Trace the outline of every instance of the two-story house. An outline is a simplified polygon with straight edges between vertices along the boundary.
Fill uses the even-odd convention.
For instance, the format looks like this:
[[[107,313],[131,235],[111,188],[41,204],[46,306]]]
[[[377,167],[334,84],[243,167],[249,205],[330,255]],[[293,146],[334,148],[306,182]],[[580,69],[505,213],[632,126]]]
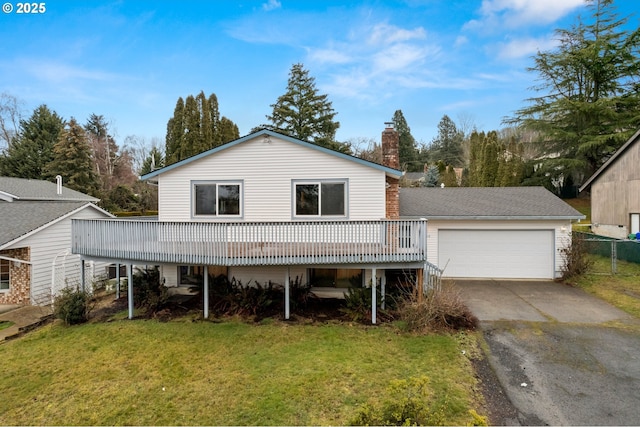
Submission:
[[[428,267],[426,256],[426,221],[422,219],[399,220],[399,186],[398,133],[390,126],[381,134],[385,165],[380,165],[267,130],[257,132],[145,175],[140,179],[158,185],[159,213],[157,221],[131,220],[74,221],[73,251],[88,259],[98,259],[127,264],[158,264],[167,285],[190,284],[202,278],[206,295],[209,275],[225,274],[245,284],[272,282],[285,285],[285,317],[289,317],[288,298],[289,282],[297,277],[317,287],[330,288],[346,288],[354,277],[361,277],[365,286],[372,284],[372,295],[381,280],[384,284],[384,269],[414,269],[421,272]],[[208,298],[205,294],[205,318],[208,314]]]

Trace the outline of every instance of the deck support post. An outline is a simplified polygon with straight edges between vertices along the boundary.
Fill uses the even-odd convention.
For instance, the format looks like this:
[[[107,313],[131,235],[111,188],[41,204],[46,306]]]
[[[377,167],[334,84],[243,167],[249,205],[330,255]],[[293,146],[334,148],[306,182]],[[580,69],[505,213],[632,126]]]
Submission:
[[[85,278],[86,274],[85,272],[86,268],[85,261],[84,259],[81,259],[81,276],[80,280],[81,284],[81,288],[82,292],[85,292],[86,288],[86,282],[85,284],[86,279]]]
[[[377,280],[376,273],[376,269],[372,268],[371,272],[372,278],[371,277],[372,283],[371,289],[372,291],[372,324],[376,324],[376,311],[377,305],[376,296],[377,298],[376,291]]]
[[[381,275],[381,297],[382,295],[381,304],[381,308],[384,310],[386,307],[386,274]]]
[[[134,312],[133,289],[133,265],[128,263],[127,268],[127,279],[128,291],[127,289],[128,297],[128,318],[133,320]]]
[[[290,269],[291,268],[287,267],[285,275],[284,293],[285,303],[285,318],[287,321],[290,317]]]
[[[116,300],[120,298],[120,283],[121,279],[120,274],[120,264],[118,263],[116,263],[116,294],[115,296]]]
[[[204,297],[203,306],[203,317],[208,320],[209,314],[209,283],[208,266],[205,265],[203,271],[204,269],[203,276],[204,281],[203,288],[203,299]]]

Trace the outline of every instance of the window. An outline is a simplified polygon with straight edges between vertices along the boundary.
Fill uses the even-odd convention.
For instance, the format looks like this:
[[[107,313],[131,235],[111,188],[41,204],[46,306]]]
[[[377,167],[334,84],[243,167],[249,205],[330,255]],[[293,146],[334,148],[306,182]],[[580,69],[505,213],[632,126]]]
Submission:
[[[325,216],[344,217],[347,215],[346,210],[346,182],[341,181],[339,182],[299,182],[294,184],[295,194],[294,216]]]
[[[2,259],[0,259],[0,291],[5,290],[10,290],[10,261]]]
[[[203,183],[193,183],[194,208],[194,216],[241,216],[241,183],[227,183],[203,182]]]

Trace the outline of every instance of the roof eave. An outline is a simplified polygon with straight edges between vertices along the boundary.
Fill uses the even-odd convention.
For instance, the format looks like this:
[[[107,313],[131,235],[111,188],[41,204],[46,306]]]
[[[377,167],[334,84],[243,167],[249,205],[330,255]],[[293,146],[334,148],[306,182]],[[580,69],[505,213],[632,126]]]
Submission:
[[[564,216],[553,215],[547,216],[538,215],[534,216],[507,216],[465,215],[437,215],[433,216],[429,215],[402,215],[399,217],[408,219],[419,218],[426,218],[429,220],[484,220],[492,221],[497,220],[508,221],[525,220],[529,221],[536,220],[578,220],[585,219],[586,215]]]

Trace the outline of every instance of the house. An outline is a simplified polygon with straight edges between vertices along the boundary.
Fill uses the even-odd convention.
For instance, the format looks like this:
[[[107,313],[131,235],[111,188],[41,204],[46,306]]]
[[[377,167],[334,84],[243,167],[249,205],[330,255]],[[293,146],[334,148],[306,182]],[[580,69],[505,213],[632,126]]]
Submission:
[[[590,189],[591,197],[591,228],[594,233],[615,238],[626,238],[631,234],[640,233],[640,166],[640,129],[598,169],[592,176],[585,181],[579,189],[580,193]]]
[[[427,268],[425,240],[426,223],[424,219],[399,220],[399,188],[398,133],[390,126],[382,132],[383,166],[271,131],[262,130],[145,175],[142,179],[158,185],[158,219],[154,221],[132,220],[74,220],[73,225],[73,252],[87,259],[127,264],[129,276],[133,264],[159,265],[166,286],[188,285],[204,281],[205,318],[208,316],[208,277],[222,274],[246,284],[274,282],[285,287],[285,317],[289,317],[288,296],[290,282],[296,278],[309,283],[318,291],[342,295],[354,280],[371,287],[374,301],[377,287],[385,284],[384,271],[388,269],[413,269],[420,272]],[[129,298],[130,317],[132,313],[132,302]],[[372,310],[375,323],[375,305]]]
[[[405,219],[416,218],[427,218],[427,259],[441,269],[444,277],[465,278],[553,279],[559,277],[564,263],[563,250],[571,244],[571,222],[585,217],[544,187],[489,187],[479,188],[463,187],[437,188],[400,188],[400,217]]]
[[[19,304],[46,305],[52,302],[52,280],[60,280],[59,287],[73,283],[80,283],[79,275],[82,266],[79,257],[71,255],[71,220],[77,218],[94,219],[112,216],[94,204],[99,200],[63,186],[60,179],[57,184],[46,181],[4,177],[0,177],[0,304]],[[101,272],[100,266],[92,265],[85,272],[88,276],[93,269],[96,273]]]
[[[204,284],[204,316],[208,317],[208,277],[222,274],[246,284],[271,282],[282,284],[285,290],[285,318],[289,317],[289,283],[297,277],[325,295],[341,295],[355,280],[372,289],[372,320],[375,324],[376,287],[384,289],[387,271],[410,270],[424,286],[430,275],[443,269],[452,277],[554,278],[558,275],[561,263],[560,250],[570,243],[571,220],[582,216],[548,191],[540,188],[527,189],[399,188],[398,134],[390,125],[382,133],[383,164],[373,163],[268,130],[262,130],[145,175],[141,178],[158,186],[159,211],[157,220],[73,220],[73,252],[87,259],[127,264],[129,278],[134,264],[158,265],[166,286]],[[495,269],[496,261],[512,268]],[[133,302],[129,297],[129,316],[133,313]],[[453,246],[462,241],[468,245]]]

